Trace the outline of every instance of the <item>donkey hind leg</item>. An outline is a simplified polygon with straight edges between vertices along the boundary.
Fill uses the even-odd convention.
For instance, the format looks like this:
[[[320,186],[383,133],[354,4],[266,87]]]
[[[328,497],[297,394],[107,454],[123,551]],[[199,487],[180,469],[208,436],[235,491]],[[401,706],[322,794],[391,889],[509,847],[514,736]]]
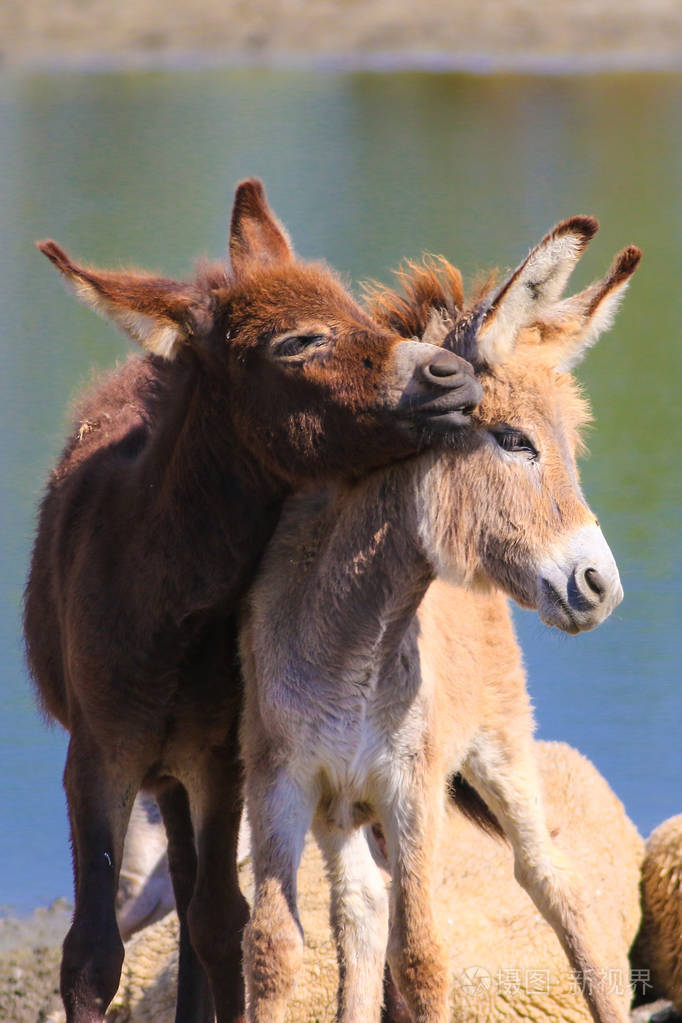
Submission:
[[[180,928],[176,1019],[176,1023],[210,1023],[213,1018],[213,1006],[207,976],[190,939],[187,914],[196,883],[197,862],[193,828],[186,789],[178,782],[170,779],[156,793],[168,840],[168,859]]]
[[[242,937],[249,915],[248,903],[240,891],[237,864],[237,850],[243,803],[241,768],[236,756],[209,756],[201,790],[191,792],[192,815],[197,847],[197,867],[196,882],[187,915],[191,941],[208,976],[218,1023],[236,1023],[244,1020],[245,1004],[242,970]]]
[[[470,756],[463,768],[464,776],[476,789],[497,817],[513,848],[515,861],[515,876],[557,935],[585,997],[590,1012],[596,1023],[625,1023],[630,1018],[622,1005],[608,990],[603,981],[606,973],[596,950],[598,946],[592,935],[580,887],[566,858],[554,844],[549,833],[539,794],[541,790],[531,738],[507,742],[498,737],[479,741],[475,758]]]
[[[60,989],[66,1012],[67,1023],[100,1023],[118,987],[124,955],[124,951],[116,920],[115,901],[126,829],[140,778],[119,763],[115,767],[106,762],[96,744],[71,737],[63,776],[70,818],[75,881],[75,907],[73,921],[64,941],[60,983]]]
[[[382,978],[388,931],[388,896],[385,883],[370,851],[363,828],[345,832],[332,827],[319,815],[314,822],[314,832],[324,856],[331,888],[331,923],[336,945],[339,974],[338,1007],[337,1020],[341,1023],[378,1023],[381,1014],[382,994]]]
[[[433,885],[436,868],[436,857],[443,805],[442,786],[438,786],[433,799],[428,799],[428,782],[421,794],[423,800],[404,798],[400,807],[387,807],[382,816],[392,880],[388,952],[388,959],[393,979],[406,1003],[415,1023],[444,1023],[448,1018],[448,959],[440,939],[433,908]],[[405,792],[414,787],[413,770],[410,770],[410,780],[404,779],[402,788]]]
[[[247,808],[250,827],[255,888],[251,919],[244,932],[244,969],[247,993],[248,1017],[251,1023],[281,1023],[303,959],[303,933],[297,910],[297,874],[306,834],[312,819],[315,800],[281,771],[276,778],[252,779],[247,788]]]

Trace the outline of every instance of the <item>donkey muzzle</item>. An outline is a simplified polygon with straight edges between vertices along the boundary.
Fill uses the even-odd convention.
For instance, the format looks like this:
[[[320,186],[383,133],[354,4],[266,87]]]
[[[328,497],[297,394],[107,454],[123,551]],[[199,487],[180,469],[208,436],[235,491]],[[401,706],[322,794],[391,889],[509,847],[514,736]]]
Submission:
[[[468,423],[471,412],[482,398],[482,388],[475,376],[472,366],[465,360],[446,350],[421,342],[404,342],[397,347],[404,349],[400,355],[403,360],[412,360],[411,374],[405,384],[396,410],[414,422],[430,428],[443,431]]]
[[[593,629],[608,617],[623,599],[623,591],[616,563],[599,527],[595,525],[581,528],[571,536],[565,550],[542,564],[538,576],[538,610],[542,621],[570,633]]]

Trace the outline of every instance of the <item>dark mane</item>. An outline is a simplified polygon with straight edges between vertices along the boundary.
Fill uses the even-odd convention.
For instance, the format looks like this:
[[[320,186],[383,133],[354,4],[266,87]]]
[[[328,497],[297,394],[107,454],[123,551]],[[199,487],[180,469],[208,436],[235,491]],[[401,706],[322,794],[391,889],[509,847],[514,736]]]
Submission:
[[[403,292],[372,282],[365,286],[364,293],[370,313],[377,322],[405,337],[421,337],[426,333],[434,310],[452,323],[452,329],[442,342],[443,346],[481,368],[482,364],[478,354],[476,340],[481,323],[487,312],[489,304],[486,300],[495,283],[496,271],[475,281],[470,298],[465,299],[461,272],[443,257],[425,256],[420,264],[410,260],[394,273]]]
[[[382,325],[406,337],[420,337],[426,331],[433,309],[445,313],[455,322],[464,307],[464,298],[461,272],[444,258],[428,256],[420,263],[408,261],[394,273],[403,293],[374,282],[367,283],[363,290],[370,313]]]

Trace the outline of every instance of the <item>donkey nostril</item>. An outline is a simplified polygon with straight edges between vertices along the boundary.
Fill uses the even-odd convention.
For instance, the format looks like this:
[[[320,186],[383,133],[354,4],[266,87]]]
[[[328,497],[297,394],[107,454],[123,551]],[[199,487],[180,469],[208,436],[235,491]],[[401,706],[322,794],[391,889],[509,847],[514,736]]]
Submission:
[[[432,376],[440,378],[456,376],[459,374],[459,368],[446,365],[441,365],[434,363],[427,367],[427,372]]]
[[[462,374],[462,362],[450,353],[443,351],[434,357],[424,368],[425,375],[438,378],[443,378],[454,377]]]
[[[589,589],[599,597],[602,597],[605,591],[605,586],[604,581],[597,570],[593,568],[589,568],[584,571],[584,578]]]

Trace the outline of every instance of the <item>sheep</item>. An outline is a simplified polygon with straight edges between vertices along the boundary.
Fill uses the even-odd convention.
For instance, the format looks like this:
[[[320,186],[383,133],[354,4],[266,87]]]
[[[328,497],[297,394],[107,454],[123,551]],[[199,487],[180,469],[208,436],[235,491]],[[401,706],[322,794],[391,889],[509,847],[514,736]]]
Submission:
[[[449,815],[442,886],[436,903],[441,907],[441,931],[450,947],[452,1020],[470,1023],[527,1019],[541,1023],[591,1020],[590,1014],[558,940],[514,878],[511,849],[489,837],[460,816]],[[547,820],[554,842],[569,861],[580,865],[582,890],[599,940],[608,975],[589,979],[588,983],[608,985],[627,1011],[631,1000],[628,952],[639,924],[638,883],[644,845],[616,796],[590,761],[565,743],[535,742]],[[464,868],[461,857],[453,857],[452,849],[466,849]]]
[[[678,1013],[682,1014],[682,814],[666,820],[653,831],[646,843],[641,882],[642,926],[632,953],[633,968],[650,972],[651,984],[655,992],[670,999]]]
[[[166,836],[157,802],[149,795],[141,792],[135,800],[125,843],[116,902],[117,921],[122,940],[126,941],[136,932],[162,918],[174,908],[174,896],[169,872]]]

